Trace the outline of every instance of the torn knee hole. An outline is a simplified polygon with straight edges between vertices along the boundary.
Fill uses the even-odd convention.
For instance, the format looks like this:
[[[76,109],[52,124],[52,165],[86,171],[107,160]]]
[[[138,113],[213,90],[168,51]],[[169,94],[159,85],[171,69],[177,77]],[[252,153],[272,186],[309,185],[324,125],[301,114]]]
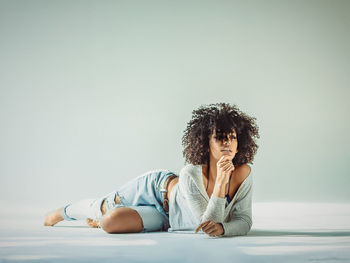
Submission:
[[[117,204],[121,204],[120,198],[116,193],[114,201],[116,205]]]
[[[101,205],[101,209],[102,215],[106,214],[107,210],[106,205],[106,200],[103,200],[102,204]]]

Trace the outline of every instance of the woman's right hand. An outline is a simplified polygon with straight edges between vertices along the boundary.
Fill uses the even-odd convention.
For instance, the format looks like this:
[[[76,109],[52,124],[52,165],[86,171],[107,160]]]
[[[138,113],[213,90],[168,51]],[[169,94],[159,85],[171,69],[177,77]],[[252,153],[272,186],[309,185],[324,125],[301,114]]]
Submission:
[[[219,160],[217,163],[217,174],[216,181],[217,183],[226,185],[228,182],[231,174],[235,168],[232,162],[232,161],[228,155],[223,155]]]

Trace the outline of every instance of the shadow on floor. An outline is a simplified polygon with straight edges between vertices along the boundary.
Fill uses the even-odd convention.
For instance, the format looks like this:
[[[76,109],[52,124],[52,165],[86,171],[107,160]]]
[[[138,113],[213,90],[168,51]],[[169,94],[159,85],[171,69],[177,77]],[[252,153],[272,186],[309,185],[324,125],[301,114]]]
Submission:
[[[255,237],[262,236],[298,236],[302,235],[302,236],[323,237],[328,237],[335,236],[333,237],[344,236],[350,236],[350,232],[348,231],[333,231],[325,232],[305,231],[283,231],[263,230],[251,230],[248,234],[247,236]]]
[[[90,227],[86,225],[87,226],[79,225],[74,226],[68,225],[67,226],[61,225],[56,225],[52,227],[59,228],[92,228]]]
[[[327,231],[326,229],[321,232],[313,231],[288,231],[266,230],[251,230],[247,235],[247,237],[251,237],[270,236],[300,236],[319,237],[333,237],[350,236],[350,232],[347,230],[341,230],[337,231],[331,230]],[[88,226],[79,225],[75,226],[69,226],[57,225],[53,227],[72,228],[91,228]],[[181,231],[178,232],[181,233]]]

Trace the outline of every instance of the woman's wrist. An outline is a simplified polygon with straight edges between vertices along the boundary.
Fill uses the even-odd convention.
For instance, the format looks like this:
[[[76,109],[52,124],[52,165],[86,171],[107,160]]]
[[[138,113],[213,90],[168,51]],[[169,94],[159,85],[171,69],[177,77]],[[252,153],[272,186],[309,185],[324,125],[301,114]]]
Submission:
[[[222,223],[218,223],[220,226],[221,224],[222,231],[220,235],[220,236],[224,235],[225,231]]]
[[[223,179],[217,179],[215,182],[215,186],[221,187],[225,187],[228,182]]]
[[[213,194],[217,197],[224,198],[225,196],[225,192],[226,184],[218,182],[217,182],[214,187],[213,192]]]

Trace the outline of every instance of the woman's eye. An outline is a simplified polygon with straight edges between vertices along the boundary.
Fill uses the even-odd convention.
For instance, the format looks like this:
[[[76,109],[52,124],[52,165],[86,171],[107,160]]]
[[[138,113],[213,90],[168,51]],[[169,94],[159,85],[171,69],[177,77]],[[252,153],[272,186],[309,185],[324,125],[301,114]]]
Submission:
[[[222,136],[215,136],[215,138],[214,136],[215,140],[220,141],[224,141],[227,137],[226,138]],[[233,135],[228,138],[231,140],[235,140],[237,137]]]

